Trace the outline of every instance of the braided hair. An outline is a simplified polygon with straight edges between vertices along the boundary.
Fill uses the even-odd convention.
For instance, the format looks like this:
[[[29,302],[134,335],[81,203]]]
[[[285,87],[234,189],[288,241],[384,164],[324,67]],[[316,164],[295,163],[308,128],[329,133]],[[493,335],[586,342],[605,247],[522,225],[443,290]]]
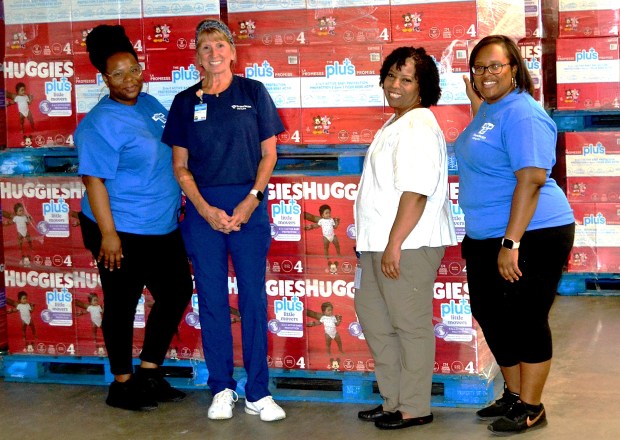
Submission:
[[[120,25],[99,25],[92,30],[88,35],[86,39],[87,50],[89,54],[89,58],[93,66],[102,73],[105,73],[107,69],[107,60],[113,55],[120,53],[128,53],[134,56],[137,62],[138,57],[131,42],[127,36],[124,27]]]

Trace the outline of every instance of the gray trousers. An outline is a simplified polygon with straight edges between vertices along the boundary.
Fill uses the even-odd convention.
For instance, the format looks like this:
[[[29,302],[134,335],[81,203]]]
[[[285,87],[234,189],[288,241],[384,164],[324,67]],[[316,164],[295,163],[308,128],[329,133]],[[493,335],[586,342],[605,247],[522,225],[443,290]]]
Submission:
[[[363,252],[360,260],[362,271],[360,288],[355,291],[355,308],[371,353],[375,362],[375,372],[385,411],[401,410],[415,417],[429,416],[435,352],[435,340],[433,328],[433,302],[434,284],[438,268],[445,251],[444,247],[418,249],[403,250],[401,255],[399,280],[393,280],[384,276],[381,270],[381,259],[384,252]]]

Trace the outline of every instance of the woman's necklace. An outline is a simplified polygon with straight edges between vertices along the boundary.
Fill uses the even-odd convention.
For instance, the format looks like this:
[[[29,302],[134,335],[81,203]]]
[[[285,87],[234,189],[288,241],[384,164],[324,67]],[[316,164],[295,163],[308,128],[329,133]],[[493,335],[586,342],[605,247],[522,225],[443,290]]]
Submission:
[[[227,90],[230,86],[233,80],[233,76],[231,76],[229,80],[226,82],[224,86],[220,85],[217,86],[213,85],[209,88],[213,91],[210,92],[208,88],[206,91],[204,86],[200,89],[205,93],[215,95],[216,98],[219,98],[220,94]]]

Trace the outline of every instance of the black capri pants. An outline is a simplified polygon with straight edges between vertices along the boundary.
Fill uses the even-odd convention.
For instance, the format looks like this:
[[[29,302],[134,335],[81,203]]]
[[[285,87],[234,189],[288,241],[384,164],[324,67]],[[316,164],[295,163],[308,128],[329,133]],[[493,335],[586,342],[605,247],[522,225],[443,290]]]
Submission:
[[[529,363],[540,363],[552,359],[552,337],[548,319],[549,313],[557,292],[557,287],[574,240],[575,224],[562,226],[528,231],[522,237],[519,252],[518,265],[523,275],[518,281],[511,283],[503,279],[499,273],[497,263],[498,255],[501,248],[501,238],[478,240],[465,236],[462,245],[462,255],[466,261],[470,300],[473,315],[479,324],[492,353],[500,367],[512,367],[522,362]]]
[[[154,364],[161,365],[193,292],[193,283],[187,256],[179,229],[168,234],[162,235],[142,235],[119,232],[123,253],[121,268],[110,271],[103,266],[103,261],[98,264],[104,298],[104,309],[102,325],[102,331],[109,359],[112,374],[119,375],[132,373],[133,322],[137,306],[145,285],[155,300],[148,316],[140,359]],[[97,258],[101,247],[101,234],[97,224],[81,213],[79,217],[85,247]]]

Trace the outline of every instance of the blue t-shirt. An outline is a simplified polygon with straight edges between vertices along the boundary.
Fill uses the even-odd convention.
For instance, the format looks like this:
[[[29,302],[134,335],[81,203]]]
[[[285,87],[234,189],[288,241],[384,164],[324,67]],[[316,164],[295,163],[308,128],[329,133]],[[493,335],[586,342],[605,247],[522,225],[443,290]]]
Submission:
[[[162,140],[170,146],[176,145],[188,149],[188,167],[199,187],[204,187],[234,184],[245,184],[254,182],[262,155],[260,142],[283,131],[284,127],[271,98],[263,84],[255,80],[234,76],[230,87],[217,96],[204,94],[201,99],[207,106],[206,120],[194,121],[196,106],[201,103],[196,93],[201,87],[199,83],[176,95],[173,101]]]
[[[103,178],[109,196],[112,214],[117,231],[146,235],[161,235],[169,233],[178,228],[177,216],[180,205],[180,188],[173,175],[171,149],[160,141],[168,112],[154,97],[141,92],[135,105],[127,106],[106,97],[96,105],[80,123],[75,133],[75,141],[78,151],[79,165],[78,174]],[[95,220],[87,194],[82,201],[82,212],[91,219]]]
[[[555,158],[557,131],[555,124],[540,105],[527,93],[520,93],[516,90],[492,105],[484,101],[474,119],[457,139],[455,146],[459,172],[459,204],[465,215],[465,227],[467,235],[475,239],[503,237],[509,220],[513,194],[517,183],[515,172],[526,167],[544,168],[548,177],[541,190],[536,210],[527,230],[566,225],[574,222],[574,215],[565,195],[554,180],[549,177]]]

